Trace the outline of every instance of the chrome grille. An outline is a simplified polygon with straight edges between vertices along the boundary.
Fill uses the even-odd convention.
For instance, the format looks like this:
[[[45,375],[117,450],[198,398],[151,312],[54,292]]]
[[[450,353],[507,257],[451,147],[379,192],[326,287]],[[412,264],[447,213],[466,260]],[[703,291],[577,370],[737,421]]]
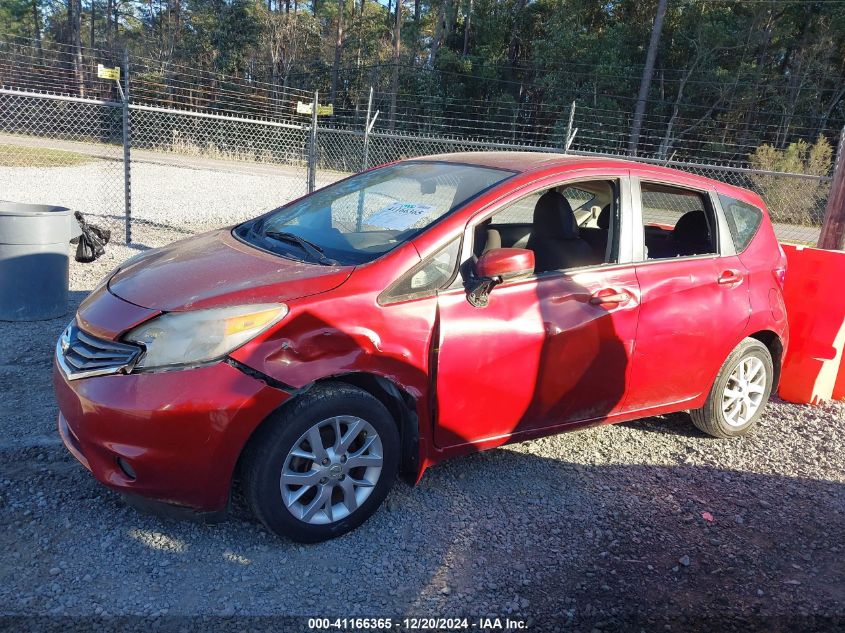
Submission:
[[[68,379],[77,379],[91,376],[113,374],[121,372],[128,373],[137,361],[142,350],[138,346],[102,339],[83,332],[74,320],[68,326],[58,341],[56,352],[58,362]]]

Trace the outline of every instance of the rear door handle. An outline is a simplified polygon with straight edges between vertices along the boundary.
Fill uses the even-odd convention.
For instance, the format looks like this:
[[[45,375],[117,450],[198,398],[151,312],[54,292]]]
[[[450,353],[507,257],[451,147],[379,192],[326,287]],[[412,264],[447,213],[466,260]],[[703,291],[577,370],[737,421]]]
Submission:
[[[718,284],[723,285],[727,285],[740,283],[742,280],[742,275],[738,271],[732,270],[723,271],[717,280]]]
[[[627,303],[631,298],[630,294],[624,291],[618,292],[612,289],[604,289],[598,291],[591,296],[590,303],[594,305],[621,305]]]

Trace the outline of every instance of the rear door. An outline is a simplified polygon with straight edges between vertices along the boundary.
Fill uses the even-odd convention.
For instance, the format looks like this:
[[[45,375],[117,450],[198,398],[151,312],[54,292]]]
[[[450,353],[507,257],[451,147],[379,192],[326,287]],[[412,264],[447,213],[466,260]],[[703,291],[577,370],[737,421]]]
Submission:
[[[635,270],[631,264],[630,191],[626,172],[603,175],[618,186],[617,217],[612,228],[618,248],[611,248],[613,260],[602,264],[544,273],[505,283],[494,289],[485,308],[472,307],[461,284],[439,294],[438,311],[435,444],[442,448],[471,443],[501,444],[514,435],[582,421],[603,419],[623,409],[636,331],[640,296]],[[463,261],[471,260],[474,227],[489,218],[489,214],[475,218],[467,228]],[[510,200],[499,206],[500,218],[509,213],[521,200]],[[551,185],[534,187],[539,192]]]
[[[675,183],[662,183],[644,176],[632,178],[635,224],[639,231],[635,251],[638,260],[635,269],[641,293],[639,321],[627,409],[636,410],[692,400],[709,389],[716,374],[748,322],[750,307],[746,269],[735,253],[713,191],[706,188],[697,188],[692,182],[679,186]],[[691,214],[702,214],[707,226],[701,224],[701,215],[691,219]],[[701,228],[709,234],[695,237]]]

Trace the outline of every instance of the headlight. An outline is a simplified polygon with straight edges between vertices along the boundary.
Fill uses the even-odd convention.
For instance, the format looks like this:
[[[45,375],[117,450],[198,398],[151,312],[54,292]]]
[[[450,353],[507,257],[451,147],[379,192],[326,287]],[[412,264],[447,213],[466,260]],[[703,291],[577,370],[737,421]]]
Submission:
[[[125,340],[143,345],[146,351],[135,367],[139,368],[152,368],[201,363],[219,358],[237,348],[278,322],[289,312],[285,304],[255,304],[231,307],[164,314],[140,325],[124,336]]]

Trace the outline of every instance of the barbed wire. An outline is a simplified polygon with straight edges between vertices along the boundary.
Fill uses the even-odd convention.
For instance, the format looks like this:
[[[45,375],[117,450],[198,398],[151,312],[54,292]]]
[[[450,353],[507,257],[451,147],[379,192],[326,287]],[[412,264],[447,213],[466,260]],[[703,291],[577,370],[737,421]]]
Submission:
[[[486,98],[415,92],[405,87],[396,95],[376,85],[373,94],[373,109],[381,112],[373,128],[380,131],[443,135],[494,142],[504,139],[519,143],[563,147],[569,134],[578,129],[571,147],[576,150],[627,154],[633,113],[576,99],[574,121],[569,126],[570,104],[553,101],[510,100],[506,94]],[[777,122],[747,119],[745,110],[735,112],[724,107],[684,104],[683,111],[672,113],[671,103],[659,102],[659,107],[648,107],[642,118],[637,154],[665,161],[669,158],[746,166],[761,145],[768,144],[782,148],[798,139],[813,142],[820,131],[816,118],[797,114]],[[303,88],[217,72],[149,56],[132,56],[129,65],[131,102],[170,109],[200,111],[259,120],[309,124],[310,115],[296,107],[301,102],[311,105],[314,92]],[[105,49],[84,47],[78,52],[72,46],[45,41],[38,51],[27,38],[0,38],[0,86],[30,91],[83,96],[112,100],[119,98],[114,81],[97,78],[96,64],[122,65],[122,55]],[[391,63],[361,68],[356,80],[360,87],[349,84],[335,101],[333,114],[322,121],[335,129],[361,128],[365,123],[369,86],[361,79],[367,68],[390,69]],[[323,73],[313,79],[317,86],[324,79]],[[820,130],[828,136],[832,134],[830,127]],[[329,98],[322,92],[321,103]]]

